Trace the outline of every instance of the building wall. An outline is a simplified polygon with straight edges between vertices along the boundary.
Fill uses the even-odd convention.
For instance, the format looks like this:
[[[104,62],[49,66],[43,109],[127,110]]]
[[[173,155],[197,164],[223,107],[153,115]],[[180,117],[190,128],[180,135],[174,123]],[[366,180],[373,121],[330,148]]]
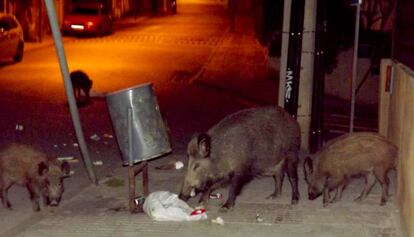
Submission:
[[[394,78],[392,85],[392,91],[388,92],[385,91],[387,80],[386,81],[387,70],[385,69],[387,64],[392,64],[388,61],[383,61],[381,77],[380,108],[380,115],[379,120],[380,128],[380,132],[385,135],[399,147],[399,164],[397,165],[398,177],[398,196],[400,207],[402,229],[406,236],[414,237],[414,177],[411,173],[414,168],[414,76],[414,71],[402,64],[398,63],[392,63],[393,70],[392,74]]]

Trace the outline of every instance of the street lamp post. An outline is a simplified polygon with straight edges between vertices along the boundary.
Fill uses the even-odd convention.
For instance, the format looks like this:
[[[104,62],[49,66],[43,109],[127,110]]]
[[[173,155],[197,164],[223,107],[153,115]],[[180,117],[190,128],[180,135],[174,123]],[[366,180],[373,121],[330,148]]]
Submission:
[[[61,71],[63,79],[67,97],[70,111],[77,138],[83,159],[83,161],[86,166],[90,180],[95,184],[97,184],[97,179],[93,169],[89,154],[84,137],[80,121],[79,114],[74,96],[72,84],[70,79],[68,66],[63,46],[62,39],[59,27],[54,4],[53,0],[45,0],[48,15],[50,24],[54,39],[54,42],[58,56]]]

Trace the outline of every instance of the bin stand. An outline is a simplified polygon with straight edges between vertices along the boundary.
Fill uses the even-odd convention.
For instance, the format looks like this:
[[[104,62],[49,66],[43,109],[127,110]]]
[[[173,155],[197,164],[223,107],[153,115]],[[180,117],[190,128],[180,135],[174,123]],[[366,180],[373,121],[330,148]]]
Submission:
[[[148,183],[148,162],[144,161],[135,166],[133,165],[129,165],[129,196],[129,208],[131,213],[142,212],[142,208],[137,207],[135,200],[136,196],[135,191],[136,184],[135,179],[137,174],[142,173],[142,191],[143,197],[144,197],[148,196],[149,192]]]

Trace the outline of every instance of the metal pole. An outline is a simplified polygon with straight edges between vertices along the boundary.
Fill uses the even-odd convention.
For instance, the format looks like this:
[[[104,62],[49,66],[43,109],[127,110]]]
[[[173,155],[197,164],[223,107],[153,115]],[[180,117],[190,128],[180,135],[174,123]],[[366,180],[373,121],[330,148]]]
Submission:
[[[97,180],[94,172],[92,164],[90,160],[89,154],[84,137],[79,117],[79,115],[76,103],[74,96],[72,84],[70,79],[69,72],[61,35],[59,27],[54,4],[53,0],[45,0],[47,11],[56,49],[59,61],[61,71],[63,79],[70,110],[75,131],[82,155],[84,164],[85,164],[88,172],[89,177],[93,184],[97,184]]]
[[[286,71],[285,80],[286,78],[285,87],[285,98],[284,107],[289,113],[295,117],[297,116],[298,102],[299,87],[300,79],[301,63],[303,24],[304,14],[305,0],[293,0],[291,8],[292,8],[290,20],[289,42],[287,60]]]
[[[312,110],[311,121],[311,129],[309,137],[309,149],[311,153],[315,153],[317,151],[322,147],[323,137],[323,126],[324,90],[324,80],[325,76],[324,61],[324,42],[326,31],[327,0],[318,0],[317,5],[317,13],[316,24],[315,41],[314,70],[313,74],[314,78],[313,85]]]
[[[361,1],[363,0],[359,0],[356,4],[356,13],[354,41],[353,61],[352,70],[351,91],[351,103],[350,120],[349,131],[351,134],[354,130],[355,105],[356,95],[356,88],[357,72],[358,50],[359,39],[360,17],[360,11]]]
[[[284,106],[285,95],[286,73],[287,58],[288,52],[289,40],[290,22],[291,8],[292,0],[284,0],[283,26],[282,33],[281,53],[280,62],[279,84],[279,92],[278,105],[282,107]]]

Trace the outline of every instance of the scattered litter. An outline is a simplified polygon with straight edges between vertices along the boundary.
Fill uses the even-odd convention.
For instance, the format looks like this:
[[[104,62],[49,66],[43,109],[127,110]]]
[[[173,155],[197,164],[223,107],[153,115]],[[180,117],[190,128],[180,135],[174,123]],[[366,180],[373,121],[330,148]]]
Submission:
[[[256,222],[259,223],[263,222],[265,220],[261,217],[260,216],[257,212],[256,217]]]
[[[71,176],[75,174],[75,171],[71,170],[69,173],[70,177]]]
[[[144,212],[153,219],[157,221],[191,221],[206,220],[208,217],[205,209],[194,209],[185,202],[178,198],[178,195],[167,191],[158,191],[150,194],[146,199],[144,203],[143,208]]]
[[[191,191],[190,196],[192,197],[196,196],[196,193],[194,187]]]
[[[55,143],[54,148],[58,148],[58,144],[57,146]]]
[[[78,147],[80,145],[77,143],[73,143],[73,147]]]
[[[135,204],[137,208],[141,208],[143,205],[145,201],[145,197],[141,196],[137,196],[134,200]]]
[[[106,145],[110,144],[106,141],[102,142]]]
[[[103,133],[103,137],[108,138],[113,138],[113,135],[105,133],[104,135]]]
[[[95,161],[92,163],[96,166],[99,166],[103,165],[103,162],[99,160],[100,161]]]
[[[93,134],[95,135],[90,136],[90,140],[91,139],[95,141],[99,141],[100,139],[100,138],[97,134]]]
[[[67,156],[69,157],[58,157],[57,160],[62,161],[66,161],[70,163],[78,163],[79,161],[79,160],[72,156]]]
[[[24,130],[24,126],[20,124],[16,124],[15,130],[16,129],[18,131],[23,131]]]
[[[223,226],[224,225],[224,221],[221,217],[217,217],[217,218],[211,220],[212,223],[222,225]]]
[[[212,199],[220,199],[224,196],[220,193],[215,193],[217,194],[210,194],[209,198]]]
[[[183,162],[179,161],[172,161],[174,162],[170,162],[170,163],[157,166],[154,168],[161,170],[170,170],[174,169],[178,170],[183,168],[184,166]]]
[[[61,144],[65,147],[68,145],[65,143]]]
[[[184,167],[184,166],[183,162],[179,161],[175,162],[175,169],[178,170]]]
[[[66,161],[64,160],[69,161],[67,160],[72,160],[75,158],[72,156],[68,156],[66,157],[57,157],[57,160],[62,161]]]

